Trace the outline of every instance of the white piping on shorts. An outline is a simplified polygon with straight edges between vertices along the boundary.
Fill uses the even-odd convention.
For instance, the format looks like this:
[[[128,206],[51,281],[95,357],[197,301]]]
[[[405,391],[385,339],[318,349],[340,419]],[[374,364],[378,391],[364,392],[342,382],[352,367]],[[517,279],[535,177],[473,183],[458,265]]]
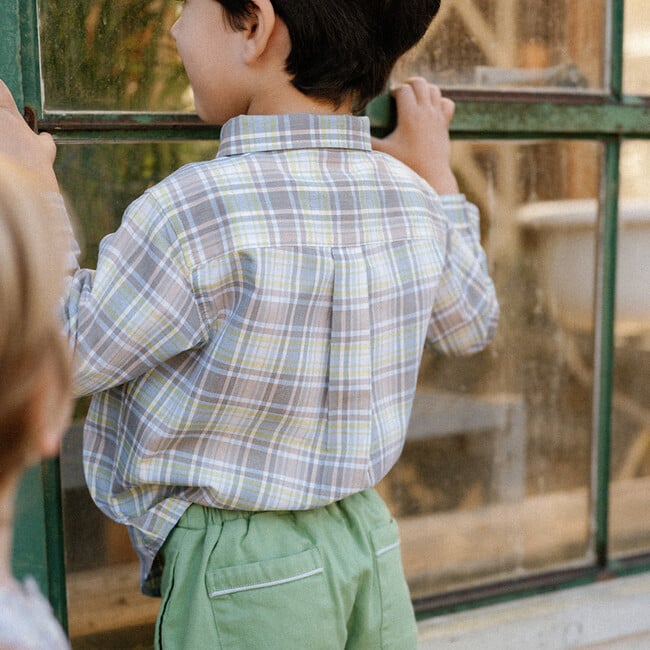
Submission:
[[[324,568],[317,568],[301,574],[287,578],[267,582],[248,585],[209,592],[209,597],[212,598],[250,590],[275,586],[284,584],[320,574],[324,572]]]
[[[399,547],[400,546],[400,542],[399,541],[382,548],[375,551],[375,557],[379,557],[384,554]]]

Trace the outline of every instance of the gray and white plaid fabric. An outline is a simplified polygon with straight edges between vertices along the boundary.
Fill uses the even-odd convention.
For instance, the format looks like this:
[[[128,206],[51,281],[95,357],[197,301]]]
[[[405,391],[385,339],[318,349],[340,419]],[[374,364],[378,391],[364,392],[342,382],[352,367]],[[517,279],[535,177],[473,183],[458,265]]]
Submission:
[[[145,590],[155,594],[159,585],[151,561],[190,501],[218,508],[254,510],[295,510],[324,505],[376,484],[395,463],[402,449],[425,337],[444,353],[463,353],[483,348],[494,332],[499,310],[479,240],[478,211],[460,195],[438,197],[422,179],[393,158],[371,150],[368,119],[348,116],[242,116],[225,124],[217,158],[185,166],[149,190],[126,210],[121,227],[102,241],[96,271],[77,269],[71,277],[65,302],[65,323],[76,353],[76,389],[79,394],[94,393],[85,428],[84,465],[90,490],[99,507],[114,519],[128,525],[141,559]]]

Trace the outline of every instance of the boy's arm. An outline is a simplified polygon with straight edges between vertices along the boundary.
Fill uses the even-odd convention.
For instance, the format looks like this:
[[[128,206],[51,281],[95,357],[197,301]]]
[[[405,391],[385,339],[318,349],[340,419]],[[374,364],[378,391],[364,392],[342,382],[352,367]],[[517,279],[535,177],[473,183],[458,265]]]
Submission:
[[[445,244],[445,263],[437,289],[426,340],[441,352],[448,354],[467,354],[479,351],[491,341],[496,330],[499,313],[494,284],[488,273],[486,255],[480,244],[480,226],[478,209],[466,201],[459,189],[450,164],[451,150],[449,134],[449,127],[455,108],[452,101],[443,97],[437,87],[420,78],[414,78],[393,91],[397,105],[397,125],[394,131],[384,139],[373,139],[373,149],[392,155],[407,165],[428,182],[438,194],[441,208],[447,220],[447,234]]]
[[[45,133],[38,135],[33,132],[26,123],[19,111],[9,89],[4,82],[0,79],[0,154],[4,155],[31,171],[37,178],[40,189],[44,192],[58,192],[58,183],[53,169],[53,165],[56,153],[56,146],[51,136]]]
[[[195,296],[178,237],[171,224],[171,218],[150,193],[146,193],[128,207],[118,230],[101,241],[96,270],[79,269],[70,279],[64,302],[64,319],[67,333],[75,352],[74,392],[79,395],[93,393],[126,383],[183,352],[205,344],[209,335],[209,326]]]
[[[443,354],[464,355],[475,353],[486,347],[494,337],[499,319],[499,307],[494,284],[488,272],[486,255],[480,243],[480,220],[478,208],[466,201],[462,194],[442,195],[440,201],[449,225],[445,245],[445,263],[437,287],[427,334],[427,342]]]
[[[0,80],[0,155],[5,156],[32,177],[33,185],[44,194],[52,205],[52,209],[46,216],[54,222],[50,231],[55,238],[53,245],[56,249],[68,252],[66,263],[66,270],[71,272],[77,268],[76,260],[79,251],[59,189],[53,166],[56,154],[56,146],[50,134],[44,133],[38,135],[31,130],[20,113],[6,84]]]
[[[421,78],[413,78],[393,91],[397,106],[397,122],[395,130],[383,139],[373,138],[373,149],[391,155],[407,165],[427,181],[440,195],[458,193],[458,186],[450,164],[451,150],[449,134],[449,126],[454,114],[455,106],[452,100],[442,96],[438,87],[427,82]]]
[[[56,147],[50,135],[33,133],[22,117],[7,86],[0,80],[0,152],[35,175],[40,188],[49,198],[54,208],[51,216],[60,220],[60,235],[68,238],[71,253],[69,264],[70,275],[62,306],[64,326],[75,352],[75,391],[78,395],[91,393],[121,384],[180,353],[201,344],[207,339],[208,329],[194,297],[174,234],[162,227],[164,216],[160,207],[146,195],[129,207],[119,230],[102,241],[97,270],[79,269],[72,254],[78,251],[53,169]]]

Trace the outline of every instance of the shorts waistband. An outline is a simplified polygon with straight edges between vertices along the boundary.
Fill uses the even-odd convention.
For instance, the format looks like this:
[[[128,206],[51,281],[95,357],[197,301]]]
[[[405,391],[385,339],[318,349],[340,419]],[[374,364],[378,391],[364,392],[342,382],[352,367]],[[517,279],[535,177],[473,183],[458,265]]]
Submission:
[[[285,510],[257,511],[233,510],[216,508],[198,504],[190,504],[178,522],[177,527],[189,529],[204,529],[210,526],[219,526],[228,521],[242,520],[248,520],[259,517],[292,517],[309,516],[309,513],[315,513],[319,511],[334,511],[345,510],[348,504],[352,505],[358,501],[365,501],[379,508],[385,508],[383,501],[372,488],[347,497],[340,501],[334,502],[328,505],[316,507],[309,510],[301,510],[289,511]]]

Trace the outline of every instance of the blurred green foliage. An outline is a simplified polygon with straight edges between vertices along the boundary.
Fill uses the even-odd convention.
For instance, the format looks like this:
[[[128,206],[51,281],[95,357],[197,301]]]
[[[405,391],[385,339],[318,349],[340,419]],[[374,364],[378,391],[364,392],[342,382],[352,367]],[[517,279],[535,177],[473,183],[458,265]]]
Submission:
[[[41,62],[44,80],[45,107],[49,110],[82,110],[177,111],[192,108],[188,96],[188,83],[169,31],[178,13],[178,3],[167,0],[76,0],[41,0],[39,10],[41,33]]]
[[[189,84],[169,31],[177,17],[179,3],[168,0],[41,0],[39,10],[43,83],[45,109],[51,111],[110,111],[119,115],[119,111],[174,112],[191,110],[192,104]],[[94,267],[100,238],[118,228],[125,207],[146,189],[185,163],[215,156],[217,143],[151,140],[135,143],[118,143],[107,140],[59,145],[56,167],[61,186],[76,219],[84,253],[82,264]]]

